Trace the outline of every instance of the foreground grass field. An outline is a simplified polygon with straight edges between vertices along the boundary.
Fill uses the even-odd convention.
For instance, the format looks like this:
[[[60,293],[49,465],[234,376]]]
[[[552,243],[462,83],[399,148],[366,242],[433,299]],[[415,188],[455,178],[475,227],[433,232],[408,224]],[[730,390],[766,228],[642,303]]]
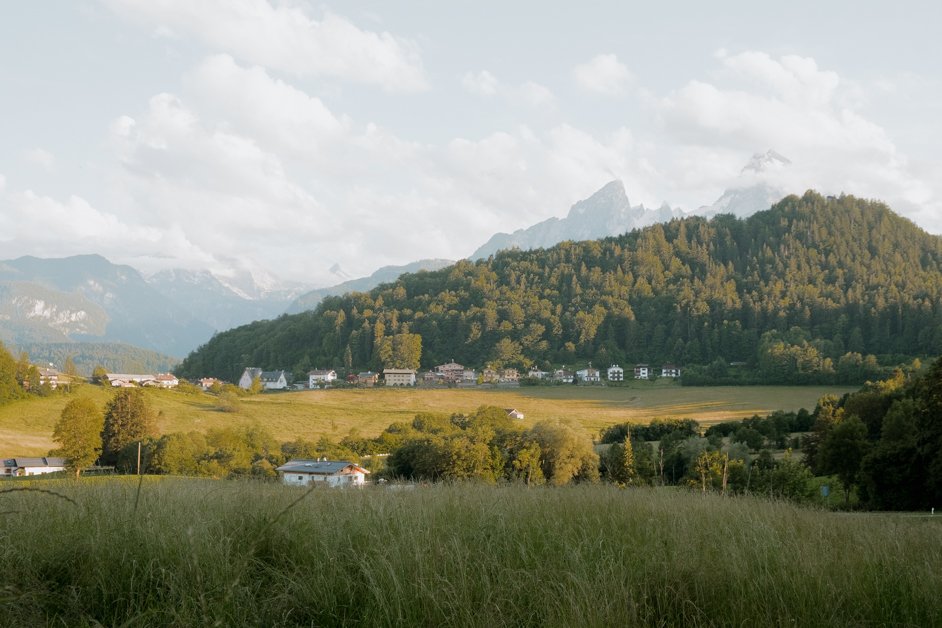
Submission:
[[[524,413],[528,422],[557,419],[573,421],[593,433],[606,425],[629,421],[646,422],[657,417],[691,418],[707,423],[767,414],[775,410],[813,409],[822,394],[851,392],[857,388],[757,386],[743,387],[683,387],[664,380],[656,382],[630,383],[622,387],[526,387],[506,389],[346,389],[267,394],[244,398],[237,413],[219,412],[216,397],[206,394],[189,395],[170,390],[147,390],[152,407],[160,413],[158,423],[161,433],[203,431],[217,427],[263,425],[279,440],[286,441],[299,437],[313,441],[324,435],[335,441],[356,428],[363,436],[374,436],[394,421],[410,421],[418,412],[470,412],[482,404],[516,408]],[[0,455],[45,455],[54,445],[51,439],[53,427],[68,397],[58,395],[0,406]],[[77,394],[89,396],[103,407],[113,391],[86,384]]]
[[[9,482],[0,487],[34,487],[60,493],[0,492],[0,620],[8,626],[83,625],[552,626],[706,625],[771,626],[941,625],[942,613],[942,518],[827,514],[788,504],[657,489],[620,490],[609,486],[530,489],[522,487],[434,486],[411,489],[313,490],[224,481],[174,479],[144,482],[141,492],[133,479],[77,482]]]

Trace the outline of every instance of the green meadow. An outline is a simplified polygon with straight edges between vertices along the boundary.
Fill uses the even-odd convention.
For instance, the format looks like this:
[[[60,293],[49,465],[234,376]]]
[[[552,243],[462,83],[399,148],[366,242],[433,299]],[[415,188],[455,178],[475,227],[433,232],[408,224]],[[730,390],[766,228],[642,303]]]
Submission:
[[[692,418],[707,424],[781,410],[813,409],[822,394],[852,392],[856,388],[809,386],[685,387],[665,380],[654,382],[631,382],[619,387],[570,386],[503,388],[409,389],[337,389],[264,394],[242,398],[235,413],[219,411],[217,397],[205,393],[187,394],[174,390],[146,390],[152,407],[159,413],[158,426],[161,433],[200,431],[229,426],[263,425],[277,439],[284,442],[299,437],[312,440],[324,436],[336,441],[355,429],[363,436],[375,436],[395,421],[410,421],[418,412],[469,412],[484,404],[518,409],[525,414],[525,421],[558,420],[574,422],[593,434],[606,425],[628,421],[647,422],[654,418]],[[54,425],[69,397],[62,395],[13,402],[0,407],[0,455],[44,455],[55,446],[51,438]],[[89,396],[103,407],[113,391],[86,384],[72,394]]]
[[[619,489],[607,484],[531,489],[522,486],[438,485],[407,488],[303,489],[268,483],[182,479],[87,478],[80,481],[43,480],[6,482],[0,492],[0,618],[6,626],[141,626],[244,625],[263,626],[782,626],[941,625],[942,613],[942,516],[834,514],[785,503],[689,492],[682,489]]]

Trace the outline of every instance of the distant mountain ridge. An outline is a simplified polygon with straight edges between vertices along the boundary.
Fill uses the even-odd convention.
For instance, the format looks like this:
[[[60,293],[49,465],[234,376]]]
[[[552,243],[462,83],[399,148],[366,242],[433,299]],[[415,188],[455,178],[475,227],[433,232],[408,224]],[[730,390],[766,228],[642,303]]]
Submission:
[[[316,289],[299,296],[285,311],[288,315],[314,309],[325,297],[342,295],[351,292],[361,292],[370,290],[383,283],[395,281],[403,274],[424,271],[434,271],[454,264],[454,260],[438,259],[424,259],[404,265],[394,265],[382,267],[367,277],[352,279],[330,287]]]
[[[81,255],[64,258],[44,259],[28,256],[0,262],[0,339],[17,344],[28,342],[123,342],[169,355],[184,355],[212,335],[214,329],[152,288],[137,270],[127,266],[113,264],[100,255]]]
[[[235,282],[230,278],[222,278],[210,272],[179,269],[171,269],[158,272],[148,278],[147,282],[158,292],[212,327],[215,331],[221,331],[256,320],[273,318],[281,313],[303,290],[299,287],[280,287],[272,281],[261,287],[254,282],[254,277],[249,276]]]

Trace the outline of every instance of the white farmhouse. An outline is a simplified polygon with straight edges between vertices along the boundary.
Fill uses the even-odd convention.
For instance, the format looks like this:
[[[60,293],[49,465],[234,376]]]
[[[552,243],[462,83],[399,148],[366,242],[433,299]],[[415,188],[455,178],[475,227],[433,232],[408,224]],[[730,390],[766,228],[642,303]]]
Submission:
[[[261,368],[255,367],[246,367],[238,383],[239,387],[245,390],[251,389],[253,381],[257,378],[260,378],[263,371]]]
[[[299,459],[290,461],[275,470],[280,473],[284,484],[295,486],[307,486],[313,483],[321,483],[325,486],[330,487],[361,486],[365,483],[365,476],[371,472],[356,464],[344,461],[329,461],[325,459],[315,460],[307,460]]]
[[[621,367],[616,364],[614,364],[608,368],[607,373],[607,377],[608,381],[616,382],[616,381],[620,382],[624,380],[624,371]]]
[[[642,380],[649,379],[651,371],[648,364],[637,364],[634,369],[634,378],[638,380]]]
[[[286,371],[282,370],[277,370],[273,371],[263,371],[260,376],[260,380],[265,390],[285,390],[288,386],[288,379]]]
[[[66,459],[61,457],[19,457],[21,458],[3,459],[3,476],[7,477],[28,476],[64,471],[65,469]]]

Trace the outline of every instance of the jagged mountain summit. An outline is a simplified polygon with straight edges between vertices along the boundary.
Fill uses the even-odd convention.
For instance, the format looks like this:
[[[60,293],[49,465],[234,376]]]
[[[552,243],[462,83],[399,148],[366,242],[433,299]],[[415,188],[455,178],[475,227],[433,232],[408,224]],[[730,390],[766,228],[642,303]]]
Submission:
[[[790,165],[792,162],[786,157],[782,155],[773,149],[770,149],[764,153],[760,153],[754,154],[750,160],[743,168],[740,173],[742,175],[749,173],[759,174],[777,170]]]
[[[515,248],[524,250],[549,247],[566,240],[580,241],[621,235],[634,229],[688,215],[684,210],[670,207],[666,202],[657,209],[648,209],[643,205],[631,206],[623,182],[615,179],[604,186],[590,197],[574,204],[565,218],[553,217],[526,228],[509,233],[497,233],[471,255],[470,260],[483,259],[501,250]],[[747,217],[758,211],[767,209],[786,196],[785,192],[770,181],[776,173],[790,165],[791,161],[773,149],[753,155],[740,172],[736,185],[728,189],[711,205],[705,205],[690,213],[708,216],[729,212],[739,217]]]
[[[471,255],[470,259],[483,259],[501,250],[510,248],[531,249],[549,247],[566,240],[578,241],[602,238],[621,234],[636,228],[682,216],[684,212],[670,208],[666,203],[657,209],[647,209],[643,205],[631,206],[623,182],[614,179],[591,196],[574,204],[565,218],[552,217],[525,229],[520,229],[511,233],[497,233]]]
[[[791,165],[791,160],[772,149],[762,153],[754,154],[747,164],[743,167],[739,175],[737,184],[727,190],[711,205],[701,207],[694,213],[709,217],[719,214],[731,214],[742,218],[747,217],[758,211],[767,209],[785,197],[787,193],[770,181],[777,173]]]

